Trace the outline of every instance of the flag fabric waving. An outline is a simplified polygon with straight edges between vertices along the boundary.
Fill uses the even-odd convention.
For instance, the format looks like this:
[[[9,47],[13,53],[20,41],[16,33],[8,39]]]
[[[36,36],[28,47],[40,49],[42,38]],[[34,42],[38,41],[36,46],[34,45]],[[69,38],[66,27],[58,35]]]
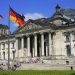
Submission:
[[[4,19],[2,18],[4,17],[0,15],[0,20]]]
[[[10,20],[14,21],[16,23],[20,26],[23,26],[25,24],[24,17],[25,16],[22,16],[16,12],[11,8],[10,9],[9,13],[10,19]]]

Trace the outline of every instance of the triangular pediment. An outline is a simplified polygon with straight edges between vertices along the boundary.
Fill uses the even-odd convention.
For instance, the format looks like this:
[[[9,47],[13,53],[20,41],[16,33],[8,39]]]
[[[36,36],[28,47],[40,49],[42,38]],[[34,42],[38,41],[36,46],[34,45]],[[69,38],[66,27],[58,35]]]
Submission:
[[[31,21],[27,21],[25,25],[24,26],[17,29],[14,33],[25,32],[23,31],[29,30],[38,29],[43,27],[38,23],[37,24]]]
[[[49,23],[53,24],[57,26],[60,26],[65,24],[71,21],[63,17],[53,17],[55,16],[52,17],[47,19]]]
[[[41,28],[43,26],[37,25],[34,23],[30,22],[26,24],[19,32],[25,31],[28,30]]]
[[[52,23],[58,26],[66,24],[66,23],[69,21],[64,18],[57,18],[53,20]]]

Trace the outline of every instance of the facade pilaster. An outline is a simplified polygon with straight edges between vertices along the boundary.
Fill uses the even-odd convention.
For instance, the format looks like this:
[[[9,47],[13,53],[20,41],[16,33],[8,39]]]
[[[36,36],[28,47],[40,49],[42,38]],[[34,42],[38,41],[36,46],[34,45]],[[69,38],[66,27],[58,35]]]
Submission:
[[[74,34],[70,33],[70,43],[71,51],[71,55],[74,55],[73,46],[74,48],[73,41],[73,35]]]

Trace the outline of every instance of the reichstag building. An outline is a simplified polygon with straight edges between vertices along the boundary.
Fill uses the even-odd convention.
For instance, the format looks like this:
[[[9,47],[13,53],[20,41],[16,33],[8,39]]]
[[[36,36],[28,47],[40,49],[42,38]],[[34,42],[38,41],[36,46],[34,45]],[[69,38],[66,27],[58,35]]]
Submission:
[[[15,60],[15,61],[24,62],[33,62],[33,61],[46,63],[53,64],[53,63],[60,64],[74,64],[75,62],[75,9],[61,9],[61,8],[58,4],[55,8],[56,11],[55,12],[51,17],[47,18],[42,18],[35,20],[31,20],[31,19],[27,21],[25,25],[22,27],[18,27],[16,31],[11,34],[10,35],[10,40],[9,38],[10,43],[9,45],[10,51],[10,61]],[[8,30],[9,28],[7,26],[1,25],[0,30],[0,59],[3,60],[8,60]],[[35,60],[39,59],[38,60],[38,61]]]

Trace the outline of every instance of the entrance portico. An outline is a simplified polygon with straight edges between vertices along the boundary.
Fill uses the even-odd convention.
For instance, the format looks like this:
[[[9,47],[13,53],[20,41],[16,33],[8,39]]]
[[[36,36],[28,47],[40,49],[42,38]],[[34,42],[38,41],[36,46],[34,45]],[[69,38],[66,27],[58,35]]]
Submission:
[[[50,56],[51,52],[50,54],[51,50],[51,37],[50,33],[44,32],[46,33],[39,33],[27,35],[23,35],[22,37],[18,37],[22,39],[20,41],[17,39],[19,43],[18,42],[18,47],[21,41],[21,50],[20,48],[21,52],[20,50],[21,54],[22,52],[21,57],[26,57],[24,56],[29,57],[37,57]],[[24,55],[24,51],[26,48],[26,52]],[[19,51],[19,47],[18,50],[16,51]],[[16,41],[16,43],[17,43],[17,42]],[[20,54],[20,53],[19,52],[19,54]],[[25,56],[25,54],[26,54],[26,55]],[[19,55],[18,54],[18,56],[19,56]]]

